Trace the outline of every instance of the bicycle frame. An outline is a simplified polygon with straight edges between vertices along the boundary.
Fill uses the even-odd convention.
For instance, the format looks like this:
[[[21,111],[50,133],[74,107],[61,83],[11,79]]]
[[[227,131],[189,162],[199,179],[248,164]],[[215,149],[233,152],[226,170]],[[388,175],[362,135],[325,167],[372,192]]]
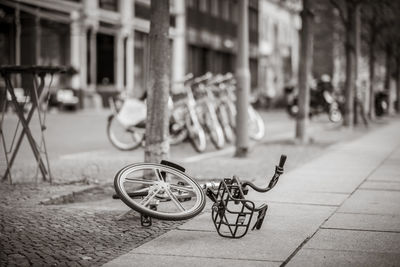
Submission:
[[[214,202],[211,211],[211,216],[215,227],[219,235],[223,237],[234,238],[241,238],[247,233],[255,211],[259,214],[251,230],[261,229],[268,207],[266,203],[256,208],[254,202],[244,199],[250,188],[258,192],[265,193],[272,189],[277,183],[281,174],[286,160],[286,156],[282,155],[278,166],[276,166],[274,174],[267,187],[263,188],[257,186],[250,182],[245,182],[241,183],[238,177],[228,178],[223,179],[218,184],[212,183],[200,185],[192,178],[186,174],[184,168],[172,162],[164,161],[159,164],[145,163],[128,165],[119,171],[115,178],[114,184],[118,198],[120,197],[123,202],[141,214],[141,222],[143,226],[150,226],[152,223],[152,217],[165,220],[182,220],[191,218],[199,214],[205,206],[205,195]],[[128,181],[131,185],[131,183],[147,185],[145,189],[138,189],[129,193],[124,183]],[[146,173],[140,177],[131,174],[136,174],[141,172]],[[170,210],[172,204],[178,208],[174,211]],[[194,206],[183,204],[188,201],[190,203],[195,203]],[[164,202],[166,207],[157,208]],[[182,183],[175,178],[183,178]],[[132,201],[135,197],[139,201]],[[152,174],[156,176],[147,175]]]

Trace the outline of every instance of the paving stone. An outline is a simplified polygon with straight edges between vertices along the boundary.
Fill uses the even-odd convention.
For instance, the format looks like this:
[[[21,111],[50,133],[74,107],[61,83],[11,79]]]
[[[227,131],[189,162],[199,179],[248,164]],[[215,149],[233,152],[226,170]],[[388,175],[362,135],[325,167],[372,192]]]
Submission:
[[[382,231],[387,231],[400,232],[400,214],[396,215],[366,214],[342,213],[335,213],[328,221],[324,223],[323,228],[327,228],[350,229],[359,230]]]
[[[378,214],[395,215],[399,213],[400,207],[400,192],[394,191],[387,191],[365,190],[358,190],[339,208],[338,212],[355,213],[374,214]]]
[[[36,266],[49,266],[53,264],[64,265],[71,260],[71,256],[87,253],[90,258],[90,262],[96,262],[100,265],[137,246],[174,228],[180,222],[162,222],[157,220],[153,221],[155,227],[147,228],[140,227],[140,218],[137,214],[124,221],[116,221],[116,210],[96,212],[83,212],[75,207],[61,206],[57,207],[49,206],[19,206],[12,208],[12,204],[5,207],[0,204],[0,228],[8,231],[1,231],[0,248],[9,255],[16,251],[23,251],[27,258]],[[24,255],[8,257],[7,264],[19,266],[29,266],[29,261],[23,263]],[[81,258],[73,258],[79,265],[83,264],[87,266],[88,260],[85,264]],[[120,237],[124,231],[123,238]]]
[[[174,255],[157,255],[135,254],[124,254],[117,263],[112,261],[102,266],[108,267],[115,266],[121,267],[126,266],[132,266],[133,262],[137,266],[163,266],[167,267],[172,266],[190,266],[194,267],[215,266],[227,267],[258,266],[269,267],[276,266],[280,266],[281,262],[259,261],[255,260],[251,261],[246,261],[231,259],[221,259],[210,257],[192,257],[188,256],[182,257]]]
[[[400,252],[400,233],[377,232],[345,230],[325,229],[320,229],[310,241],[305,244],[304,248],[315,249],[333,250],[356,251],[366,252],[387,253],[394,253],[396,254]]]
[[[366,180],[360,187],[360,189],[371,190],[380,190],[395,191],[399,191],[400,193],[400,180],[398,181],[388,181],[370,180]]]
[[[330,250],[308,249],[301,249],[292,259],[286,266],[317,266],[315,267],[324,266],[330,266],[334,267],[341,266],[364,267],[389,266],[398,266],[400,259],[400,254],[392,253],[382,253],[353,251],[337,250]]]

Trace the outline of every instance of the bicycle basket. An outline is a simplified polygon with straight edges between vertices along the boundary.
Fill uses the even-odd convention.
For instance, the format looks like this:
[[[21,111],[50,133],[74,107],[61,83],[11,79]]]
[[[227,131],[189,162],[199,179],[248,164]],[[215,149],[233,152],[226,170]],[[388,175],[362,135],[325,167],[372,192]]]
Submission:
[[[242,238],[247,232],[255,209],[255,205],[252,201],[246,200],[238,178],[235,177],[231,179],[223,179],[219,186],[218,190],[215,195],[215,202],[212,207],[212,219],[219,235],[223,237],[234,238]]]

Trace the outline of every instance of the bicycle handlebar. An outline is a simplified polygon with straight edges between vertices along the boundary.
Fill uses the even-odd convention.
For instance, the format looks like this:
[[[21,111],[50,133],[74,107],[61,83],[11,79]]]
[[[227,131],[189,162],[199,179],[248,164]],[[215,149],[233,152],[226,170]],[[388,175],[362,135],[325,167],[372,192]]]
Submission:
[[[286,155],[281,155],[280,160],[278,166],[276,166],[275,171],[275,172],[268,185],[266,188],[262,188],[257,186],[252,183],[247,181],[242,183],[242,188],[244,188],[247,186],[251,187],[253,189],[258,192],[264,193],[267,192],[273,188],[276,184],[277,183],[280,176],[284,172],[284,168],[283,168],[286,161],[287,157]]]
[[[213,76],[211,72],[208,72],[203,75],[194,79],[192,83],[192,85],[197,84],[198,84],[211,78],[213,77],[211,76]]]
[[[281,155],[280,159],[279,164],[278,166],[283,169],[284,165],[286,161],[287,157],[286,155]]]

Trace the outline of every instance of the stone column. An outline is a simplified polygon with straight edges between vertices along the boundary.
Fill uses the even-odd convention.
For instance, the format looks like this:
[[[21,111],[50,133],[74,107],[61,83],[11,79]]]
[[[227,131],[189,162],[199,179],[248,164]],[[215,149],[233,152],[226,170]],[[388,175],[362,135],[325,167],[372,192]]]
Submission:
[[[15,63],[16,65],[20,65],[21,63],[21,57],[20,53],[21,45],[21,28],[20,15],[20,11],[19,4],[18,4],[15,10],[15,52]]]
[[[131,34],[127,36],[126,47],[126,87],[127,93],[129,97],[133,97],[134,95],[134,31],[132,30]]]
[[[114,58],[115,58],[115,65],[116,83],[116,89],[121,92],[124,88],[124,71],[125,73],[124,58],[125,54],[124,49],[125,49],[124,42],[125,37],[121,30],[116,34],[115,39],[115,48],[116,46]]]
[[[172,82],[175,83],[183,80],[186,72],[186,40],[185,35],[186,31],[185,0],[175,0],[175,33],[173,38],[172,63]],[[172,85],[172,89],[174,89],[173,84]]]
[[[15,53],[15,65],[21,65],[21,30],[20,11],[19,5],[18,3],[15,9],[15,45],[14,49]],[[21,85],[21,79],[20,75],[15,75],[15,83],[19,88]]]
[[[101,97],[96,93],[97,75],[97,43],[96,39],[97,35],[99,15],[98,0],[82,0],[83,8],[83,16],[81,32],[81,38],[80,42],[81,46],[81,63],[83,66],[82,71],[80,75],[82,84],[81,85],[84,90],[84,102],[85,108],[92,108],[99,109],[101,106]]]
[[[70,25],[70,63],[72,67],[80,73],[72,76],[71,81],[71,87],[74,89],[82,89],[82,73],[83,71],[86,77],[86,57],[81,55],[83,54],[81,50],[87,46],[82,47],[82,36],[84,36],[81,30],[80,16],[78,11],[73,11],[70,16],[72,21]]]
[[[42,65],[41,54],[41,47],[42,31],[40,22],[39,9],[36,9],[34,29],[35,33],[35,40],[34,38],[35,46],[35,51],[34,51],[37,65]]]
[[[237,99],[236,104],[237,111],[236,118],[236,148],[235,157],[247,157],[249,145],[248,122],[248,110],[251,79],[249,67],[249,42],[248,19],[248,0],[238,0],[239,16],[239,21],[237,25],[238,31],[237,43],[238,43],[237,57],[236,76],[237,81],[236,98]]]
[[[134,85],[133,86],[134,78],[134,45],[134,31],[133,27],[134,13],[134,0],[120,0],[121,28],[117,34],[116,43],[117,50],[116,53],[116,65],[117,87],[119,89],[126,89],[129,96],[133,95],[132,93]],[[124,84],[124,73],[126,73],[126,84]]]
[[[97,82],[97,44],[96,40],[97,32],[93,27],[89,32],[89,38],[88,42],[89,50],[89,54],[90,62],[88,62],[89,71],[90,75],[89,87],[91,91],[95,91],[96,86]]]

